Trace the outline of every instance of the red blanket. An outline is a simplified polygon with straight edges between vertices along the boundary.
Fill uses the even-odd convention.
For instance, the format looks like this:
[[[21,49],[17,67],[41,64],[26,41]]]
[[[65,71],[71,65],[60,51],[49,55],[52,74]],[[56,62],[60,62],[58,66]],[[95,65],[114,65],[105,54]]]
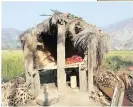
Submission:
[[[66,64],[70,64],[74,63],[81,62],[83,61],[82,57],[75,55],[71,56],[73,57],[67,58],[66,59]]]

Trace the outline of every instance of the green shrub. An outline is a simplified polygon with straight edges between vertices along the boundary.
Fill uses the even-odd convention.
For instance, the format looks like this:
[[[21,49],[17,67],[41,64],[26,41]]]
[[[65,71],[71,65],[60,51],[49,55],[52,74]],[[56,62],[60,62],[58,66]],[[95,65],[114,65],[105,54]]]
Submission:
[[[131,56],[107,56],[106,58],[105,56],[103,63],[104,61],[103,66],[104,68],[112,70],[116,72],[120,70],[121,69],[128,69],[129,66],[133,65],[133,57]]]
[[[19,50],[16,50],[12,51],[2,51],[2,81],[7,81],[16,77],[21,76],[24,72],[24,65],[23,52]]]

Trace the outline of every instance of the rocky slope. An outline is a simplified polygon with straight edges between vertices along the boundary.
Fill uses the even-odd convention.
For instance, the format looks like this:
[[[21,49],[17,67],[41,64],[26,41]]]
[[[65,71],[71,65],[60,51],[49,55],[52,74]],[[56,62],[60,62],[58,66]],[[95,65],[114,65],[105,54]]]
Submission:
[[[104,31],[106,31],[109,35],[111,39],[112,43],[112,49],[117,50],[133,50],[133,18],[129,18],[131,19],[126,19],[117,23],[111,25],[105,28],[104,27]]]

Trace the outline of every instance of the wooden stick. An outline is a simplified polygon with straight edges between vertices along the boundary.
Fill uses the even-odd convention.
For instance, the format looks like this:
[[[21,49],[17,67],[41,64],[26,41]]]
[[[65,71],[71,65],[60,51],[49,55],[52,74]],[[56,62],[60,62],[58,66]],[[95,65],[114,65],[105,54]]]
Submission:
[[[51,16],[53,15],[49,15],[42,14],[42,15],[39,16]]]

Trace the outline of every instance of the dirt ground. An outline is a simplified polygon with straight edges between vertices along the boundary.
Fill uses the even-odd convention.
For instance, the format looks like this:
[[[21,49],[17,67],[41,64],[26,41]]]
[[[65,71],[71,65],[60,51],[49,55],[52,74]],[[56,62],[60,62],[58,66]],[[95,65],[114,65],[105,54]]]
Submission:
[[[51,106],[105,106],[106,104],[101,103],[101,99],[103,102],[107,102],[105,100],[105,96],[103,95],[97,95],[95,94],[98,92],[99,93],[98,89],[95,87],[94,86],[94,93],[90,99],[89,96],[88,92],[81,92],[79,91],[79,87],[78,87],[74,89],[72,88],[68,85],[67,84],[66,90],[63,90],[65,91],[59,93],[57,90],[57,86],[55,84],[56,77],[56,73],[53,72],[49,73],[51,72],[45,73],[47,72],[42,72],[42,74],[40,76],[42,86],[41,88],[42,92],[41,92],[39,97],[40,97],[39,99],[43,100],[45,98],[45,94],[43,90],[45,89],[46,84],[48,85],[48,89],[49,93],[53,94],[51,95],[52,97],[57,96],[59,96],[59,101],[55,103],[50,105]],[[30,106],[40,106],[38,105],[36,100],[35,100],[30,103],[26,105]],[[43,103],[43,101],[40,102]],[[55,74],[54,76],[52,75]],[[95,91],[98,91],[96,92]]]
[[[59,93],[58,89],[57,91],[56,80],[56,72],[54,76],[52,76],[53,74],[53,72],[47,74],[45,71],[46,75],[42,74],[41,76],[40,74],[41,90],[39,93],[38,91],[39,95],[35,100],[33,100],[27,104],[23,105],[26,106],[44,106],[44,103],[47,99],[47,102],[49,102],[48,106],[101,106],[105,105],[98,100],[100,96],[94,95],[95,91],[92,96],[94,97],[90,98],[89,97],[88,92],[80,92],[79,89],[78,84],[76,89],[75,87],[74,89],[70,87],[69,83],[67,83],[66,89],[62,92]],[[46,97],[46,85],[47,87],[47,93],[51,93]],[[17,80],[24,80],[24,78],[20,78]],[[37,101],[39,101],[40,99],[41,103]],[[96,90],[96,86],[95,89],[93,90]]]
[[[59,102],[54,104],[56,106],[60,106],[58,105],[63,106],[103,106],[99,103],[94,101],[95,100],[89,99],[88,93],[86,92],[79,92],[79,90],[77,89],[72,89],[68,88],[67,92],[65,93],[64,94],[60,99]]]
[[[67,86],[66,90],[64,92],[60,93],[58,92],[56,87],[52,84],[52,86],[50,83],[49,88],[49,92],[53,93],[55,95],[53,96],[58,95],[59,95],[59,101],[55,103],[50,105],[51,106],[105,106],[99,101],[95,100],[91,98],[89,98],[88,92],[81,92],[80,93],[79,88],[72,89],[71,87]],[[40,106],[35,99],[34,101],[33,101],[26,105],[31,106]],[[41,96],[43,97],[42,94]]]

